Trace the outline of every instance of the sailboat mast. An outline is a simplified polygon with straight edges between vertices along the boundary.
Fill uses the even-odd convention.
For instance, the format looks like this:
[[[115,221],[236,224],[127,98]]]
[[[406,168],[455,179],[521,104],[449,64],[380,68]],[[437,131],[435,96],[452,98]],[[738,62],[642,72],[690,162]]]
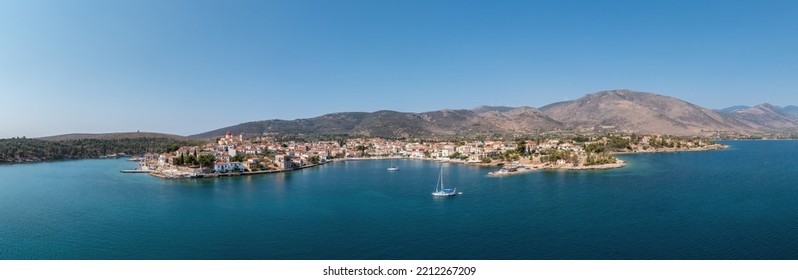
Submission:
[[[444,187],[442,173],[442,165],[441,165],[439,177],[440,183],[440,190],[443,191]]]

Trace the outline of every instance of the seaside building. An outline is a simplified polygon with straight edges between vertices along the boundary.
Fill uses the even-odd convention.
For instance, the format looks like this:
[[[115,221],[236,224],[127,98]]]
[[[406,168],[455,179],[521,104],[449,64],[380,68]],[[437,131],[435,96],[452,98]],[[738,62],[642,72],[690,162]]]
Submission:
[[[217,162],[214,166],[214,171],[223,173],[228,172],[236,171],[236,170],[240,171],[244,171],[247,170],[244,165],[240,162]]]
[[[279,169],[289,169],[293,168],[292,158],[290,156],[283,154],[278,154],[280,155],[275,155],[275,163]]]

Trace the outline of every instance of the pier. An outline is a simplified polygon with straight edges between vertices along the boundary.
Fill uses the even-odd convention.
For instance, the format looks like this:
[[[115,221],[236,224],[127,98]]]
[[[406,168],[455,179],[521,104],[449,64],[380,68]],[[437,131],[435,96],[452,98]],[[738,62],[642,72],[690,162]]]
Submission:
[[[138,169],[134,170],[122,170],[119,172],[124,173],[150,173],[153,171],[149,170],[141,170]]]

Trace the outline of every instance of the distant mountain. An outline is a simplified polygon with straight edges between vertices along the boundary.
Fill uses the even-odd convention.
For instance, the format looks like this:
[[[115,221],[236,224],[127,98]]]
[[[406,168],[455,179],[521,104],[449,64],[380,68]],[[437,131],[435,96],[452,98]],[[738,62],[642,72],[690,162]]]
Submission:
[[[732,111],[730,115],[753,127],[760,129],[789,129],[798,127],[798,117],[795,116],[788,113],[782,108],[765,103],[746,109]]]
[[[798,117],[798,106],[794,106],[790,105],[783,108],[783,112],[784,112],[793,116],[794,116]]]
[[[227,133],[253,135],[273,134],[286,135],[330,135],[341,134],[387,138],[410,137],[471,136],[493,134],[539,133],[558,130],[603,133],[608,132],[645,133],[679,135],[702,135],[714,131],[748,132],[798,129],[798,120],[788,112],[798,112],[798,107],[792,106],[781,108],[765,104],[754,107],[736,106],[717,111],[710,110],[675,98],[656,94],[626,90],[612,90],[589,94],[579,99],[551,104],[538,109],[526,107],[483,106],[468,110],[442,110],[420,113],[409,113],[383,110],[371,113],[361,112],[346,112],[329,114],[313,118],[292,120],[268,120],[244,123],[191,136],[205,139],[218,137]]]
[[[555,103],[539,109],[554,119],[561,121],[573,129],[592,129],[601,128],[627,132],[652,133],[678,135],[698,135],[707,130],[740,131],[751,130],[751,127],[733,118],[693,104],[671,97],[648,93],[625,90],[612,90],[590,94],[577,100]]]
[[[498,106],[482,106],[471,109],[470,110],[478,114],[486,113],[487,112],[493,112],[504,113],[517,109],[516,107]]]
[[[289,121],[283,120],[269,120],[245,123],[190,136],[194,138],[208,139],[221,136],[227,133],[251,135],[273,134],[310,135],[326,135],[343,134],[373,137],[396,138],[406,137],[469,136],[498,133],[531,132],[555,129],[563,125],[533,108],[523,107],[506,112],[488,111],[480,115],[471,110],[442,110],[420,113],[408,113],[384,110],[371,113],[336,113],[308,119],[301,119]]]
[[[163,138],[177,140],[188,140],[188,137],[169,134],[150,132],[120,132],[116,133],[92,134],[80,134],[80,133],[51,136],[38,138],[39,140],[54,141],[79,140],[82,139],[102,139],[107,140],[122,139],[145,138]]]
[[[229,132],[234,134],[259,135],[266,133],[295,134],[346,134],[351,132],[370,113],[360,112],[350,112],[348,113],[333,113],[309,119],[285,120],[272,120],[249,122],[222,128],[200,134],[189,136],[192,138],[212,138],[222,136]]]
[[[740,105],[736,105],[738,106],[733,106],[722,109],[715,110],[715,111],[723,113],[730,113],[739,110],[743,110],[751,108],[750,106]]]

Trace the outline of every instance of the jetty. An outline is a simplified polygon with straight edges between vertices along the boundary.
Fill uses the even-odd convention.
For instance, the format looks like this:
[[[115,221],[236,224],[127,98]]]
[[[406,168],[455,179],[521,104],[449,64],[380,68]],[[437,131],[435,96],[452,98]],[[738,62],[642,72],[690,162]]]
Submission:
[[[137,169],[133,170],[122,170],[119,172],[124,173],[150,173],[154,171],[150,170],[144,170]]]

